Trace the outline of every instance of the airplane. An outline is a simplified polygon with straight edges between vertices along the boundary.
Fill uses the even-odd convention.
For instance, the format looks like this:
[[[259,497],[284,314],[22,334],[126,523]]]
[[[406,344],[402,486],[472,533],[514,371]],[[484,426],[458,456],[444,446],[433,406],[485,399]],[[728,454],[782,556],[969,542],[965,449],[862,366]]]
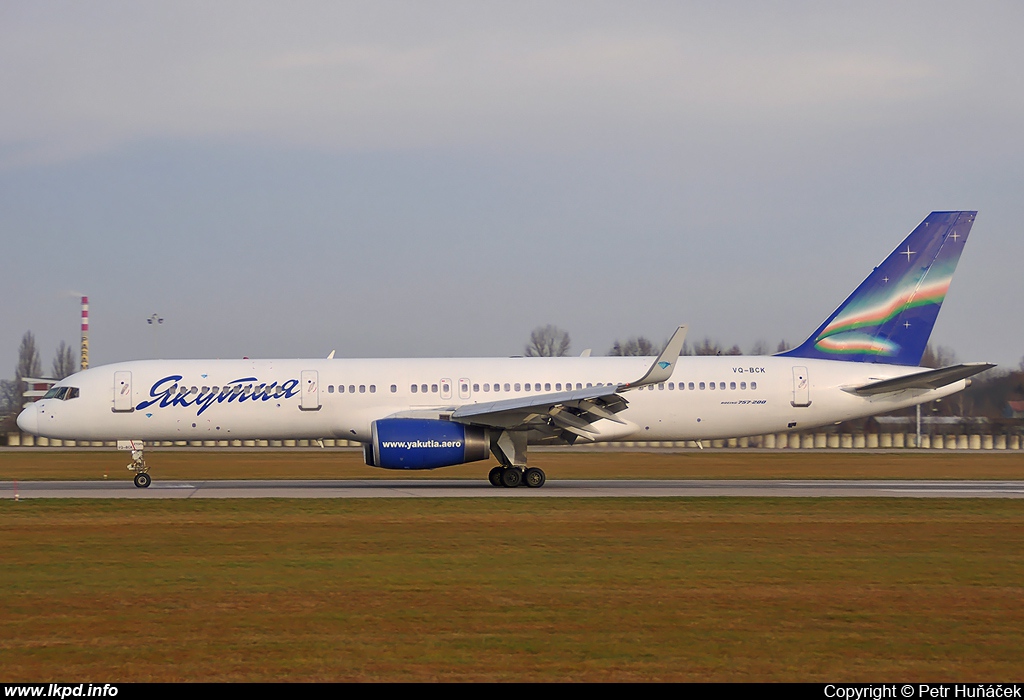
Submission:
[[[131,449],[135,485],[143,489],[152,483],[144,453],[145,442],[253,439],[345,439],[361,442],[367,465],[396,470],[431,469],[497,458],[488,478],[493,486],[538,488],[546,482],[544,470],[527,464],[528,446],[644,440],[698,441],[807,429],[887,412],[945,397],[966,388],[972,376],[996,365],[979,361],[929,370],[918,366],[975,217],[976,211],[931,212],[799,347],[770,356],[680,356],[688,328],[680,325],[658,357],[549,357],[406,359],[334,359],[240,360],[160,360],[132,361],[86,369],[57,382],[42,399],[24,409],[16,421],[24,432],[52,438],[118,442],[119,449]]]

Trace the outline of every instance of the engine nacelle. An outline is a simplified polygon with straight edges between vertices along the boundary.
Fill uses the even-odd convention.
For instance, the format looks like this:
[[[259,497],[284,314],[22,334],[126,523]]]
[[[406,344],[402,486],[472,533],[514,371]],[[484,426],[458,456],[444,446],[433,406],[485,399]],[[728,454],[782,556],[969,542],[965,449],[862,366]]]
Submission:
[[[364,446],[364,457],[367,465],[393,469],[431,469],[487,459],[490,452],[490,440],[486,429],[454,422],[434,419],[393,418],[374,421],[371,426],[372,432],[371,443]]]

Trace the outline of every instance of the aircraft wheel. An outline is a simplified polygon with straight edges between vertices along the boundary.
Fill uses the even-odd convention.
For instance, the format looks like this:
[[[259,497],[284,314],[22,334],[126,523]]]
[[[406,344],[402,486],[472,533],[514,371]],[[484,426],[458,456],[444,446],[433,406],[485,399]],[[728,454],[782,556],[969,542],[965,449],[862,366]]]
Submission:
[[[502,485],[509,488],[513,488],[517,487],[522,483],[523,473],[518,467],[510,467],[503,470],[501,476],[501,481]]]
[[[546,476],[542,469],[536,468],[528,468],[524,475],[524,481],[527,487],[536,488],[543,486],[546,480]]]
[[[139,473],[135,475],[134,480],[136,487],[141,488],[146,488],[150,486],[152,480],[150,476],[146,473]]]
[[[488,477],[489,483],[496,488],[502,486],[502,475],[503,467],[497,466],[490,470]]]

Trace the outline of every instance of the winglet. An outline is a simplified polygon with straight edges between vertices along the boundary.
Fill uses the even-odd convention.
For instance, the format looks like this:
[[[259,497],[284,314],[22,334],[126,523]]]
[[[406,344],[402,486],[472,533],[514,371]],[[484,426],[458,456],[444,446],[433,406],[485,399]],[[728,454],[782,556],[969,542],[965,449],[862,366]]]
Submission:
[[[660,383],[666,381],[671,377],[686,338],[688,326],[682,324],[677,329],[664,349],[643,377],[636,381],[621,385],[622,390],[637,388],[646,385]]]

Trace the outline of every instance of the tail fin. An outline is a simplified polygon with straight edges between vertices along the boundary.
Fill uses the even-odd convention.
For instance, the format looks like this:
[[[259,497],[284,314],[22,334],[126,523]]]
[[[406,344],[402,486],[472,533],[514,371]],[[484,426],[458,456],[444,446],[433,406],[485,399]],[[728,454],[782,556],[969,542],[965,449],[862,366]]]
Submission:
[[[799,347],[781,354],[794,357],[882,363],[918,366],[976,215],[977,211],[954,211],[950,212],[932,212],[867,278],[825,322]]]

